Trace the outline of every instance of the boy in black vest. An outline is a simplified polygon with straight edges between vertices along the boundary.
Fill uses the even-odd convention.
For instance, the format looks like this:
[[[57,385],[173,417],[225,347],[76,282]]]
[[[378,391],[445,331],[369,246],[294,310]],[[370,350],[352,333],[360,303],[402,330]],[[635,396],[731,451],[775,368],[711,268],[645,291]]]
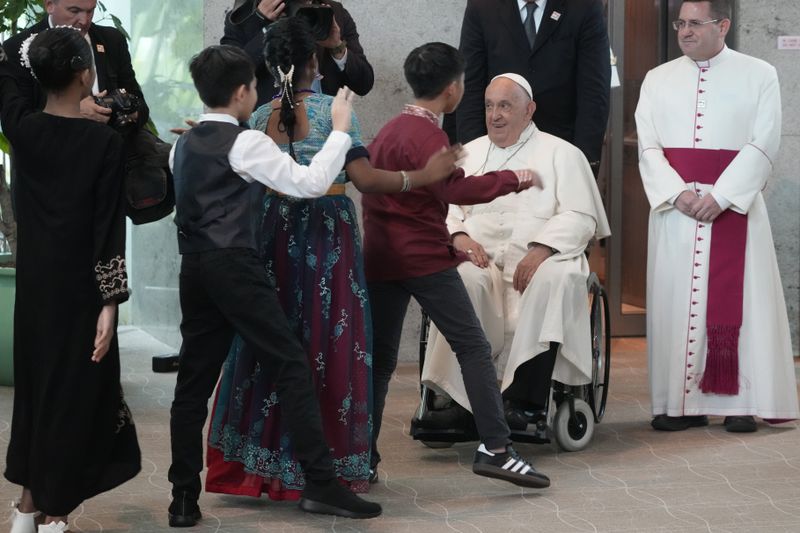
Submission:
[[[300,506],[304,511],[367,519],[381,514],[381,505],[364,501],[338,483],[322,430],[320,412],[303,348],[292,331],[257,254],[256,228],[265,186],[296,197],[315,197],[324,194],[342,167],[351,142],[346,132],[350,126],[352,92],[343,88],[333,102],[331,111],[334,131],[308,167],[298,165],[265,134],[238,126],[249,118],[257,98],[254,67],[243,51],[231,46],[212,46],[197,54],[189,65],[196,88],[210,112],[200,116],[200,124],[179,138],[169,160],[174,175],[179,248],[182,258],[180,275],[181,329],[183,341],[171,418],[172,464],[169,471],[173,500],[169,508],[169,524],[173,527],[191,527],[202,517],[197,502],[201,488],[200,476],[203,466],[202,430],[207,416],[207,405],[236,332],[251,346],[263,368],[274,377],[297,455],[307,477]]]

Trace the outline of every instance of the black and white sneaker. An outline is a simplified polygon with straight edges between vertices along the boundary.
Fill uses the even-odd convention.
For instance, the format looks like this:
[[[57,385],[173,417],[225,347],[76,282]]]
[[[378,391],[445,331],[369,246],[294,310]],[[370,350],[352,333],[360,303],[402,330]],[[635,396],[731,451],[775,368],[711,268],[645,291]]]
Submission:
[[[476,474],[509,482],[519,486],[534,488],[545,488],[550,486],[550,479],[543,474],[538,472],[531,464],[519,456],[511,446],[507,446],[506,453],[491,453],[482,443],[476,451],[472,470]]]

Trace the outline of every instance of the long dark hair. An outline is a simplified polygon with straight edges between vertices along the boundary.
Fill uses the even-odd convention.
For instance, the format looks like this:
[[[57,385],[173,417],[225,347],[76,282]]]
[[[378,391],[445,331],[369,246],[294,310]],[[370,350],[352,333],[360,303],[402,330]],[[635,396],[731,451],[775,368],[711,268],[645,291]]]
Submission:
[[[294,85],[306,70],[307,65],[312,59],[316,50],[316,44],[314,40],[308,23],[300,17],[285,17],[270,25],[265,40],[264,55],[267,67],[275,80],[280,84],[280,91],[281,104],[279,120],[279,129],[283,128],[289,139],[289,154],[296,159],[293,144],[297,119],[295,114]]]
[[[27,51],[27,56],[32,73],[46,92],[60,92],[68,87],[76,75],[92,66],[92,54],[88,43],[78,31],[72,28],[61,27],[46,30],[36,35],[32,40]]]

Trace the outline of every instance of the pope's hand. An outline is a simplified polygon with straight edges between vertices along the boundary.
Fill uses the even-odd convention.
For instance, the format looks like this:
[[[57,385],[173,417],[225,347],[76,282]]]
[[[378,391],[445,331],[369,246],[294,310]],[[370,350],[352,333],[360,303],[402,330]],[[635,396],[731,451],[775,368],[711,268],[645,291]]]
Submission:
[[[535,186],[543,189],[543,187],[541,179],[535,171],[527,169],[513,171],[516,175],[519,182],[518,191],[521,191]]]
[[[541,264],[548,258],[553,255],[553,251],[549,247],[536,244],[531,247],[526,255],[518,264],[514,273],[513,282],[513,288],[523,294]]]
[[[453,238],[453,246],[458,250],[466,254],[472,263],[481,268],[487,268],[489,265],[489,259],[488,255],[482,246],[478,242],[474,240],[465,233],[458,233]]]

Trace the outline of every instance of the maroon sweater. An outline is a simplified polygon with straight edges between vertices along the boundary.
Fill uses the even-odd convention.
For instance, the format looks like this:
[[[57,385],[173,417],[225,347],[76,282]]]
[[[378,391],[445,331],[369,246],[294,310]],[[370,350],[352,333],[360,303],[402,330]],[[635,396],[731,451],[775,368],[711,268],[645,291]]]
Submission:
[[[364,226],[364,257],[367,281],[387,281],[419,277],[443,271],[459,265],[446,225],[448,204],[469,205],[489,202],[495,198],[516,191],[518,187],[518,180],[512,171],[498,171],[479,176],[465,177],[463,170],[459,169],[448,178],[434,184],[404,193],[384,194],[365,194],[362,198]],[[392,171],[422,169],[430,156],[449,144],[446,134],[429,119],[404,113],[393,119],[383,127],[369,147],[370,159],[373,167]]]

